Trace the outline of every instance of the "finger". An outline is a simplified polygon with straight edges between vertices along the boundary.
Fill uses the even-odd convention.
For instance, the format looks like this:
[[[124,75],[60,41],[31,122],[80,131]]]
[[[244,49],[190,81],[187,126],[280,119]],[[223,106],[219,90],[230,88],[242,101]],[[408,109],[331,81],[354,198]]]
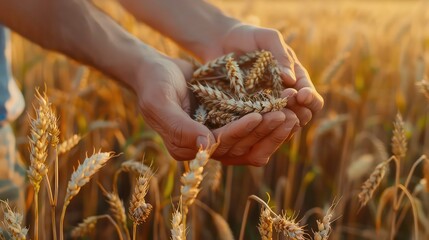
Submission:
[[[293,119],[287,120],[281,125],[277,128],[269,135],[261,141],[254,145],[249,155],[254,157],[249,160],[249,164],[256,166],[262,166],[266,165],[269,160],[271,156],[280,146],[287,138],[290,134],[297,121],[296,117]]]
[[[220,143],[213,155],[213,157],[218,157],[223,155],[228,152],[231,147],[238,142],[249,135],[253,130],[255,128],[259,125],[262,120],[262,116],[258,113],[251,113],[246,115],[240,119],[232,122],[221,128],[213,130],[213,133],[217,140],[219,138]]]
[[[158,132],[164,140],[169,151],[172,156],[176,156],[182,160],[187,159],[192,159],[193,156],[190,156],[189,151],[180,151],[177,149],[182,149],[195,150],[194,155],[199,147],[208,147],[208,143],[214,143],[215,139],[210,130],[205,126],[191,119],[189,115],[183,111],[181,107],[177,103],[173,102],[166,98],[158,96],[154,102],[150,98],[140,104],[144,118],[154,130]]]
[[[299,125],[300,127],[304,127],[312,118],[313,114],[312,113],[308,108],[297,105],[293,106],[288,106],[286,107],[295,113],[299,120]]]
[[[298,117],[299,121],[299,126],[303,127],[304,126],[311,120],[313,114],[312,113],[308,108],[301,106],[303,105],[298,104],[296,97],[290,97],[292,98],[288,98],[288,102],[286,107],[287,108],[282,110],[285,114],[289,114],[289,111],[291,111]]]
[[[241,156],[248,152],[253,145],[268,135],[276,128],[284,122],[286,118],[283,112],[278,111],[276,112],[270,112],[263,115],[263,120],[249,135],[238,142],[231,148],[227,154],[234,156]]]
[[[258,29],[254,35],[256,44],[259,49],[264,49],[270,51],[273,55],[273,57],[279,62],[281,72],[281,76],[284,82],[287,86],[294,85],[296,81],[296,76],[294,67],[295,61],[292,56],[288,53],[287,48],[288,48],[286,44],[283,40],[281,33],[276,30],[267,28],[265,29]]]
[[[321,95],[313,88],[308,87],[304,87],[299,90],[296,96],[296,99],[299,104],[305,106],[310,109],[313,113],[320,111],[323,107],[324,103],[324,101]]]

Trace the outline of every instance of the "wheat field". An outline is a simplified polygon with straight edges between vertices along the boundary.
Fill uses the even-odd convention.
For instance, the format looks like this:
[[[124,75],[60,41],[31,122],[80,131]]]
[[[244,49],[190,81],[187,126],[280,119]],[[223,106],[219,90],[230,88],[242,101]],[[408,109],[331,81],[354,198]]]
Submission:
[[[212,3],[245,22],[278,29],[309,72],[316,87],[325,100],[325,106],[308,125],[299,131],[290,142],[282,145],[265,167],[223,166],[208,160],[213,149],[201,149],[194,160],[184,163],[175,161],[168,153],[159,136],[144,123],[132,92],[94,70],[55,53],[46,51],[17,35],[13,35],[12,44],[13,72],[26,99],[26,112],[14,123],[19,153],[31,172],[26,189],[26,217],[18,224],[20,217],[3,203],[1,208],[8,217],[1,226],[18,232],[16,239],[50,239],[56,234],[62,239],[313,239],[429,239],[429,160],[425,157],[429,150],[429,60],[429,1],[214,1]],[[96,4],[109,14],[131,33],[168,55],[189,59],[188,55],[167,38],[139,23],[113,0],[96,0]],[[49,172],[45,175],[39,163],[46,164]],[[44,150],[47,154],[45,160],[38,158]],[[46,150],[35,143],[44,141]],[[44,137],[39,131],[50,133]]]

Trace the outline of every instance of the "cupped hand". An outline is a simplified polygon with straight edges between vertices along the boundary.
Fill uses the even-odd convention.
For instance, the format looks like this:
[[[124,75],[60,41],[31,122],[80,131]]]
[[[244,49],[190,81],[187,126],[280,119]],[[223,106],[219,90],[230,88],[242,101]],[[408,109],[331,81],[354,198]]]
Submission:
[[[297,90],[295,97],[290,99],[287,108],[291,109],[299,118],[301,127],[306,125],[311,119],[314,114],[322,109],[323,105],[323,99],[320,94],[316,91],[307,71],[297,58],[295,52],[285,43],[281,33],[276,30],[238,23],[231,28],[220,41],[219,47],[211,48],[202,56],[207,60],[215,58],[230,52],[236,52],[238,55],[257,50],[267,50],[271,52],[280,65],[281,71],[281,76],[287,88],[293,88]],[[289,92],[285,92],[282,96],[288,96]]]
[[[282,93],[282,97],[288,97],[288,106],[280,112],[273,112],[262,115],[254,113],[247,115],[238,121],[233,122],[224,127],[213,131],[215,137],[220,137],[221,141],[219,146],[213,157],[219,159],[225,164],[248,164],[258,166],[264,165],[268,162],[270,157],[284,141],[288,141],[299,128],[306,125],[311,119],[313,115],[323,107],[323,99],[315,89],[306,69],[302,65],[297,58],[293,50],[284,42],[283,38],[279,32],[273,29],[263,28],[242,24],[235,24],[217,44],[215,47],[207,49],[202,55],[204,60],[208,60],[216,58],[231,52],[234,52],[239,55],[256,50],[267,50],[271,52],[280,65],[282,78],[286,89]],[[240,120],[247,120],[248,125],[244,125]]]
[[[192,160],[200,147],[206,147],[220,140],[220,144],[214,154],[215,158],[227,164],[249,164],[259,166],[264,165],[272,153],[290,132],[297,120],[288,122],[288,124],[283,124],[285,117],[294,118],[294,113],[285,114],[281,112],[270,113],[268,118],[256,113],[250,114],[221,128],[211,131],[205,126],[195,121],[190,117],[192,96],[187,86],[186,79],[190,79],[193,71],[191,65],[185,61],[164,57],[152,58],[152,60],[142,68],[136,82],[133,86],[138,98],[143,117],[150,126],[160,134],[170,154],[177,160]],[[274,126],[279,127],[283,125],[282,131],[274,133]],[[266,126],[273,121],[276,125]],[[263,147],[264,151],[258,151],[258,149]]]

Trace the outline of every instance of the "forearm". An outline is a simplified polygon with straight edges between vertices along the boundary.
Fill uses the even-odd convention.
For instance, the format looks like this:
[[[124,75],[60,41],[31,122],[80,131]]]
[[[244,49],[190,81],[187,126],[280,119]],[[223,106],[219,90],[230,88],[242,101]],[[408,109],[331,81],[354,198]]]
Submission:
[[[0,0],[0,22],[27,38],[45,48],[60,52],[78,61],[92,66],[134,88],[133,83],[135,71],[144,60],[158,54],[155,50],[150,48],[128,33],[109,17],[99,10],[86,0],[21,0],[17,1],[5,0]]]
[[[129,12],[130,12],[138,19],[171,38],[183,47],[187,49],[199,57],[205,59],[209,54],[209,49],[221,46],[218,43],[227,32],[231,28],[239,22],[227,16],[217,8],[204,1],[198,0],[119,0]],[[213,49],[215,52],[219,49]]]

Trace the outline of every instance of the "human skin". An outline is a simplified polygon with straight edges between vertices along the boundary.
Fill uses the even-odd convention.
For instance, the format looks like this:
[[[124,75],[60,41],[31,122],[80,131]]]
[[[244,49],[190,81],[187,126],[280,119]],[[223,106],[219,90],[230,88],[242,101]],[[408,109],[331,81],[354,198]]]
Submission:
[[[283,67],[282,77],[286,86],[292,88],[284,91],[284,96],[292,96],[287,109],[262,115],[255,113],[250,114],[221,128],[212,130],[192,120],[189,115],[191,110],[191,95],[186,83],[192,73],[192,66],[183,60],[171,58],[155,50],[127,32],[109,17],[86,0],[22,0],[18,1],[0,0],[0,22],[22,35],[45,48],[60,52],[76,60],[95,68],[128,86],[136,93],[143,116],[150,126],[161,135],[170,154],[177,160],[191,160],[200,146],[205,146],[218,140],[220,144],[213,156],[226,164],[246,164],[258,166],[265,165],[276,149],[298,129],[297,125],[303,126],[310,120],[313,114],[322,108],[323,100],[314,88],[306,71],[299,62],[293,52],[283,41],[277,31],[243,24],[236,20],[225,15],[218,9],[203,1],[178,0],[124,0],[120,1],[129,11],[139,19],[174,40],[180,45],[204,61],[232,52],[241,53],[259,49],[270,50]]]

